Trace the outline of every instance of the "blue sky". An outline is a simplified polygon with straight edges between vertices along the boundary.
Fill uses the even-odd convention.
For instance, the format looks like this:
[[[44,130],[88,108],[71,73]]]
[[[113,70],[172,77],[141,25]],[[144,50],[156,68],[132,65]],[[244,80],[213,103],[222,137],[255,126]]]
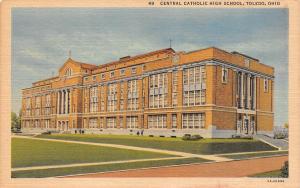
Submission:
[[[169,47],[169,39],[173,39],[172,48],[177,51],[188,51],[215,46],[230,52],[237,51],[259,59],[263,63],[275,67],[275,125],[281,125],[288,120],[288,9],[182,9],[178,8],[136,9],[120,9],[70,8],[14,8],[12,14],[12,110],[18,112],[21,105],[21,88],[30,87],[32,82],[56,75],[59,68],[68,57],[68,51],[72,50],[72,58],[79,61],[98,65],[112,61],[127,55],[134,55]]]

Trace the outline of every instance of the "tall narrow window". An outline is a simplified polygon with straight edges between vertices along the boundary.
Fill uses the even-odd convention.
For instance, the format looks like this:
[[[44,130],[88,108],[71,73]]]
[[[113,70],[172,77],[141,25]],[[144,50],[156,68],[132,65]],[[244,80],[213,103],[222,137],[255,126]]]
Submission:
[[[36,96],[38,97],[35,97],[35,115],[38,116],[40,115],[41,99],[40,96]]]
[[[89,88],[84,88],[84,112],[87,113],[89,112],[88,103],[89,105],[89,99],[88,101],[89,93]]]
[[[172,75],[172,104],[173,106],[177,106],[178,102],[177,96],[178,90],[178,71],[174,71]]]
[[[268,92],[268,87],[269,89],[268,83],[268,79],[266,77],[264,80],[264,92]]]
[[[167,102],[168,86],[168,80],[167,73],[160,73],[162,74],[151,75],[149,78],[149,107],[152,108],[161,108],[166,107],[168,106]]]
[[[177,115],[176,114],[172,114],[172,128],[175,129],[177,128]]]
[[[97,87],[92,87],[90,90],[90,112],[97,112],[98,110],[98,87],[96,86]]]
[[[101,86],[101,90],[100,95],[101,93],[100,98],[101,96],[100,102],[101,100],[100,109],[102,111],[104,111],[105,107],[105,103],[104,102],[105,98],[104,93],[104,88],[105,87]]]
[[[46,95],[45,111],[45,115],[50,115],[51,111],[51,95],[49,94]]]
[[[120,117],[119,120],[119,126],[120,128],[124,128],[123,123],[124,120],[123,117]]]
[[[130,110],[137,110],[138,108],[138,97],[139,99],[138,93],[137,80],[130,80],[129,82],[128,80],[127,93],[127,109]]]
[[[26,98],[26,116],[30,116],[31,114],[31,98],[27,97],[29,98]]]
[[[116,111],[117,109],[117,84],[109,84],[108,87],[107,103],[107,111]]]
[[[227,83],[228,81],[228,68],[222,67],[222,83]]]
[[[124,110],[124,84],[122,81],[120,84],[120,110]]]

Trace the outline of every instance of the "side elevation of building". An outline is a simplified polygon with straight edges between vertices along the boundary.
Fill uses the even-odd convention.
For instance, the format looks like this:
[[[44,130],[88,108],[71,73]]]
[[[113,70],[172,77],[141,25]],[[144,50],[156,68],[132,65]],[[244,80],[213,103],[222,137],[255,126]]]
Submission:
[[[273,102],[274,80],[274,68],[263,64],[256,59],[237,52],[229,52],[214,47],[188,52],[176,52],[171,48],[164,49],[132,57],[128,56],[121,58],[117,61],[98,66],[75,61],[69,58],[58,71],[58,76],[33,83],[31,88],[22,89],[22,131],[27,132],[39,132],[48,130],[73,133],[83,129],[86,133],[113,134],[135,134],[142,131],[144,135],[170,136],[181,136],[185,134],[199,134],[204,137],[211,137],[215,138],[230,137],[236,134],[247,135],[260,134],[272,134],[274,121]]]

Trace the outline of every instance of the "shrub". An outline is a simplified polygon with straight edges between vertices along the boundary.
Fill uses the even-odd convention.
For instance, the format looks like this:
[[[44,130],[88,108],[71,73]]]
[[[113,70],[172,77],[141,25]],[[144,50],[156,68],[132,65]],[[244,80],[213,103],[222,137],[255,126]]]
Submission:
[[[149,137],[154,137],[154,135],[149,135]]]
[[[51,133],[51,131],[45,131],[47,132],[43,132],[40,134],[45,135],[50,135]]]
[[[232,134],[232,138],[241,138],[241,136],[239,135],[234,134],[233,136]]]
[[[283,133],[276,133],[275,135],[274,133],[274,138],[277,139],[283,139],[287,136]]]
[[[288,170],[288,161],[285,161],[285,162],[281,169],[281,173],[280,176],[286,178],[288,178],[289,173]]]
[[[189,134],[185,134],[182,138],[182,140],[190,140],[191,139],[191,135]]]
[[[199,135],[192,135],[191,138],[191,140],[198,140],[203,139],[203,137]]]
[[[203,137],[199,135],[192,135],[192,136],[189,134],[185,134],[182,138],[182,140],[186,140],[184,141],[189,140],[193,141],[203,139]]]

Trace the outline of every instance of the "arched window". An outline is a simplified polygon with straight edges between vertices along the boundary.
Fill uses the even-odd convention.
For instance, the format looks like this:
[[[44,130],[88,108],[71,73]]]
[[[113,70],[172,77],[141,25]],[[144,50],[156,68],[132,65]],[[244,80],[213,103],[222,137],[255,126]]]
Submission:
[[[65,73],[65,76],[71,76],[72,74],[72,69],[70,68],[68,68]]]

